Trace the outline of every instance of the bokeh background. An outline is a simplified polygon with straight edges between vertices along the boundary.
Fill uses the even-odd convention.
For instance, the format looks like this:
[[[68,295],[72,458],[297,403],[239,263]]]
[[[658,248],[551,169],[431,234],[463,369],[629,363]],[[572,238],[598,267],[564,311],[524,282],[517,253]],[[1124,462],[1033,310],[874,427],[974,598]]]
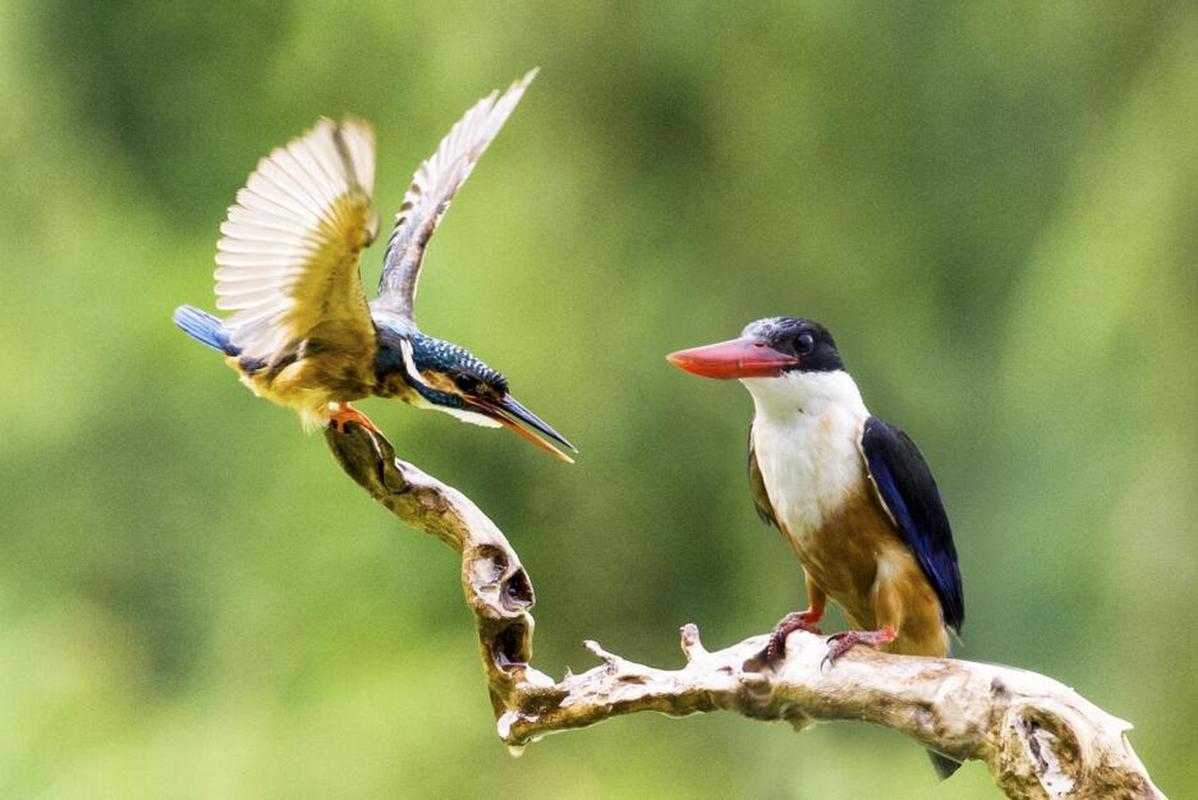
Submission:
[[[755,520],[743,474],[748,394],[668,368],[663,353],[735,334],[747,320],[786,312],[829,324],[873,411],[907,428],[934,464],[957,533],[969,613],[960,654],[1049,672],[1137,726],[1130,738],[1163,790],[1177,798],[1196,794],[1198,440],[1198,9],[1187,3],[874,4],[870,3],[663,4],[324,2],[95,3],[8,0],[0,5],[0,334],[0,503],[0,796],[17,798],[742,797],[994,797],[981,764],[938,787],[919,747],[894,733],[862,725],[832,724],[801,734],[723,714],[680,721],[643,715],[541,742],[515,761],[497,741],[451,551],[399,524],[338,471],[319,436],[303,436],[294,415],[252,397],[216,357],[172,328],[169,313],[181,301],[209,307],[216,226],[256,160],[325,114],[358,113],[376,122],[379,143],[378,204],[385,218],[398,206],[412,170],[473,100],[539,64],[542,73],[448,215],[430,252],[417,314],[427,330],[462,343],[506,372],[518,396],[582,447],[578,465],[566,468],[516,438],[375,400],[363,404],[407,457],[466,491],[508,532],[538,589],[536,665],[554,674],[591,666],[582,638],[663,667],[679,663],[676,628],[693,620],[713,648],[764,630],[803,599],[799,569],[780,538]],[[368,286],[377,279],[381,241],[362,262]]]

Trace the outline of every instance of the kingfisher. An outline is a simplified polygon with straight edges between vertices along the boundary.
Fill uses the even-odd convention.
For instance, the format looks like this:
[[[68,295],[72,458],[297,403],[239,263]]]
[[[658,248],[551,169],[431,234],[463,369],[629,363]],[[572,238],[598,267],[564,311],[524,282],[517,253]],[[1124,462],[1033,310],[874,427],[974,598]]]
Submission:
[[[963,588],[952,532],[934,477],[921,451],[901,429],[869,413],[828,329],[818,322],[798,317],[770,317],[749,323],[737,339],[671,353],[666,360],[685,371],[708,378],[740,380],[752,397],[755,409],[749,436],[748,471],[754,505],[762,521],[780,530],[804,570],[808,608],[785,615],[773,629],[764,656],[772,664],[784,654],[788,635],[799,629],[817,633],[829,599],[840,606],[853,629],[830,636],[825,663],[833,663],[855,645],[868,645],[895,653],[945,657],[950,651],[949,629],[959,634],[964,618]],[[929,752],[940,776],[949,776],[960,764],[940,754]]]
[[[255,394],[297,411],[306,429],[332,424],[342,431],[350,421],[377,432],[370,420],[349,403],[370,396],[389,397],[420,408],[435,409],[476,425],[507,428],[565,462],[573,461],[559,446],[576,451],[568,440],[510,395],[507,378],[460,346],[420,331],[412,311],[427,244],[450,203],[515,108],[538,70],[533,69],[500,95],[496,90],[473,105],[443,138],[434,154],[420,164],[404,197],[385,251],[377,299],[367,303],[358,266],[360,253],[376,238],[380,222],[371,202],[376,164],[372,126],[359,118],[321,119],[307,132],[262,159],[228,211],[217,247],[215,278],[216,308],[234,312],[222,319],[188,304],[175,310],[174,323],[188,335],[219,352]]]

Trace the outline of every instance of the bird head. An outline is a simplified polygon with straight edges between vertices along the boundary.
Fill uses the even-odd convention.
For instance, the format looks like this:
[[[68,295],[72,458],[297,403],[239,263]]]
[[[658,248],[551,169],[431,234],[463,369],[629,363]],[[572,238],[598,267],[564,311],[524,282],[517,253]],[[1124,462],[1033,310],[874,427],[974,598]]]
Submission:
[[[843,370],[843,364],[835,343],[828,329],[818,322],[794,317],[772,317],[751,322],[744,328],[740,337],[719,343],[673,352],[666,357],[670,363],[688,372],[705,377],[723,379],[778,378],[793,373],[829,372]]]
[[[834,340],[827,328],[815,321],[793,317],[771,317],[750,322],[736,339],[674,352],[665,357],[671,364],[685,371],[708,378],[741,380],[758,401],[772,407],[804,406],[811,401],[825,397],[832,401],[856,394],[855,386],[846,373]]]
[[[573,464],[573,459],[553,443],[578,452],[570,442],[511,395],[505,377],[460,346],[415,331],[396,341],[399,351],[398,368],[407,384],[417,393],[417,405],[447,413],[469,423],[490,427],[504,427],[563,461]]]

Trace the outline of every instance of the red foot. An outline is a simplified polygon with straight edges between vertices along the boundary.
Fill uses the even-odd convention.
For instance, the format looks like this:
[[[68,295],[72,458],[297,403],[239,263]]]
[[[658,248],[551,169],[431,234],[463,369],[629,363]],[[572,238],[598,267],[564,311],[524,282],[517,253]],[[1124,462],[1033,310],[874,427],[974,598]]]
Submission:
[[[877,647],[891,643],[896,639],[896,631],[888,626],[878,630],[868,631],[851,630],[834,634],[828,638],[828,651],[821,665],[834,665],[836,661],[857,645],[864,645],[872,647]]]
[[[330,414],[329,421],[338,432],[342,434],[346,433],[346,425],[352,422],[375,434],[382,434],[369,418],[362,413],[352,407],[347,403],[343,403],[339,410]]]
[[[792,612],[781,619],[776,625],[771,633],[770,638],[764,653],[766,661],[771,664],[775,663],[785,655],[786,643],[788,635],[798,629],[817,634],[822,634],[816,623],[823,617],[822,611],[817,611],[809,608],[803,611]]]

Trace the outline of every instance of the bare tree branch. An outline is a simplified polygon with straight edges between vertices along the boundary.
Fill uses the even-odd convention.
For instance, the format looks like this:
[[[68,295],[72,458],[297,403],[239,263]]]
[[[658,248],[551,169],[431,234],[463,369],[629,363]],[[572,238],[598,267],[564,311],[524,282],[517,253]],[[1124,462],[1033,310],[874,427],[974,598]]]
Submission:
[[[799,631],[790,637],[785,661],[771,669],[760,658],[767,636],[755,636],[716,652],[706,651],[693,624],[683,627],[680,638],[687,665],[677,670],[662,670],[628,661],[588,641],[585,646],[603,663],[591,670],[556,681],[531,666],[534,592],[527,574],[500,529],[463,494],[397,458],[389,441],[352,424],[344,435],[328,429],[326,440],[344,470],[402,521],[440,539],[462,555],[461,586],[478,628],[482,661],[501,740],[516,749],[551,733],[584,727],[624,714],[650,710],[676,717],[725,709],[758,720],[786,720],[797,729],[823,720],[863,720],[898,730],[928,747],[960,760],[977,759],[986,762],[999,788],[1011,798],[1163,798],[1126,739],[1130,724],[1111,716],[1054,679],[1024,670],[957,660],[888,655],[859,647],[830,667],[821,664],[827,649],[823,638]]]

